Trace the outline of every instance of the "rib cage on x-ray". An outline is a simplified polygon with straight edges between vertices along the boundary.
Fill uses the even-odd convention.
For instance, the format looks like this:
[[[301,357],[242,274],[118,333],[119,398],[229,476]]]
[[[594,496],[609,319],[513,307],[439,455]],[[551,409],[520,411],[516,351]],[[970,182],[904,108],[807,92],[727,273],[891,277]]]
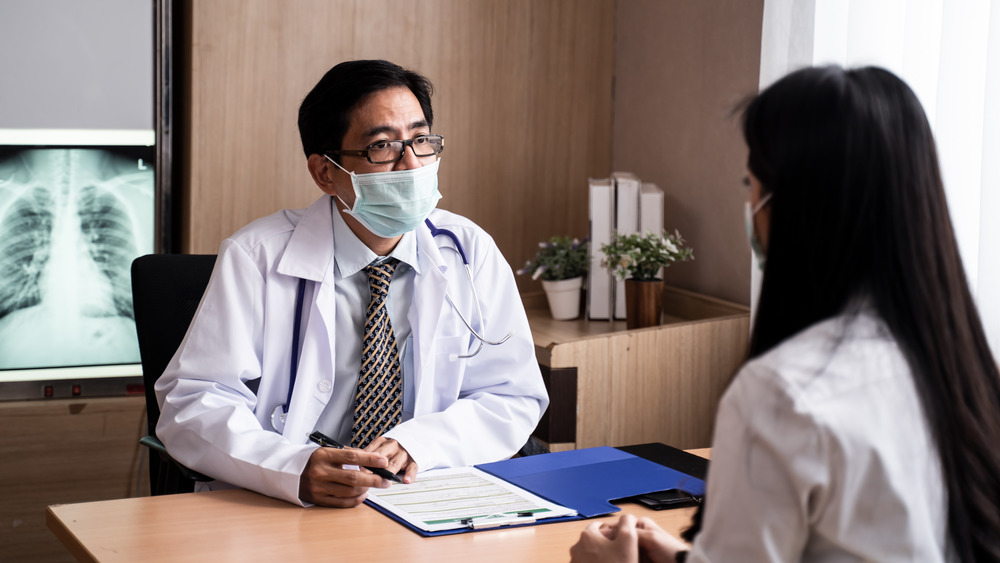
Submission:
[[[152,251],[152,170],[143,166],[141,161],[101,149],[27,149],[0,159],[0,369],[138,362],[131,300],[130,267],[133,258]]]
[[[52,199],[49,190],[39,186],[26,190],[5,212],[0,223],[0,292],[0,319],[16,310],[38,305],[41,299],[39,281],[41,271],[48,261],[53,226]]]

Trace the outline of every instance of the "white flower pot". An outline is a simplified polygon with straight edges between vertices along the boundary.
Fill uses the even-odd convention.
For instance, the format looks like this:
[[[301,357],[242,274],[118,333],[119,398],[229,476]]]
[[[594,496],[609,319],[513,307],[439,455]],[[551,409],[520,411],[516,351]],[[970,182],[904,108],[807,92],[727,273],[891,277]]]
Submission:
[[[572,278],[572,279],[552,281],[541,280],[546,294],[552,317],[557,320],[567,320],[577,318],[580,313],[580,306],[583,277]]]

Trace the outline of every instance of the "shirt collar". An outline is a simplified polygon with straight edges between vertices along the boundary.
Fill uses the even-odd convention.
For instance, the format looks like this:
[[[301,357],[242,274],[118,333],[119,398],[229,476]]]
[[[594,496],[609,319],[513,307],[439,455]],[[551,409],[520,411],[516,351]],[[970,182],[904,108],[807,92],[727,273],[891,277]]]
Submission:
[[[377,254],[364,244],[354,233],[347,224],[337,207],[335,198],[331,198],[331,211],[333,218],[334,254],[337,269],[341,277],[349,277],[380,258]],[[403,234],[400,240],[388,257],[395,258],[401,262],[406,264],[419,274],[420,270],[418,266],[415,234],[411,231]]]

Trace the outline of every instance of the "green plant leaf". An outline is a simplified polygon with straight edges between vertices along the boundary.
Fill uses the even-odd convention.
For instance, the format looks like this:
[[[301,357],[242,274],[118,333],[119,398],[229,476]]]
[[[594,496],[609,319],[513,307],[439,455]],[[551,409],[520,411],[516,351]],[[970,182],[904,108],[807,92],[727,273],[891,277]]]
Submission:
[[[585,239],[581,241],[567,236],[553,236],[547,241],[539,243],[539,248],[533,260],[529,260],[516,273],[523,275],[530,274],[533,279],[539,279],[550,281],[569,279],[586,275],[589,264],[589,245]]]
[[[669,267],[672,263],[686,261],[694,259],[693,249],[686,245],[679,232],[675,230],[673,234],[665,231],[660,234],[648,231],[644,234],[623,235],[613,231],[609,244],[601,244],[601,250],[606,255],[601,265],[610,270],[613,274],[622,279],[652,280],[656,278],[661,268]]]

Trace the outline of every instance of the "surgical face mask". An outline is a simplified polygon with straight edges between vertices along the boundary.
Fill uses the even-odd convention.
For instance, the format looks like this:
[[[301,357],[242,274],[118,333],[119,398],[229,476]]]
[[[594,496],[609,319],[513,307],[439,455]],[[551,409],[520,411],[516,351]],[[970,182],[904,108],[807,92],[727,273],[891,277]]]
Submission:
[[[346,170],[329,157],[324,155],[333,164],[350,175],[355,197],[354,205],[345,211],[375,235],[385,238],[392,238],[413,230],[425,220],[442,196],[438,190],[437,173],[440,160],[419,168],[394,171],[358,174]],[[340,197],[335,195],[345,207],[349,207]]]
[[[769,193],[762,198],[756,206],[751,206],[749,201],[745,202],[745,226],[751,249],[757,262],[759,270],[763,271],[766,257],[763,249],[755,233],[755,228],[754,217],[767,203],[773,194]]]

